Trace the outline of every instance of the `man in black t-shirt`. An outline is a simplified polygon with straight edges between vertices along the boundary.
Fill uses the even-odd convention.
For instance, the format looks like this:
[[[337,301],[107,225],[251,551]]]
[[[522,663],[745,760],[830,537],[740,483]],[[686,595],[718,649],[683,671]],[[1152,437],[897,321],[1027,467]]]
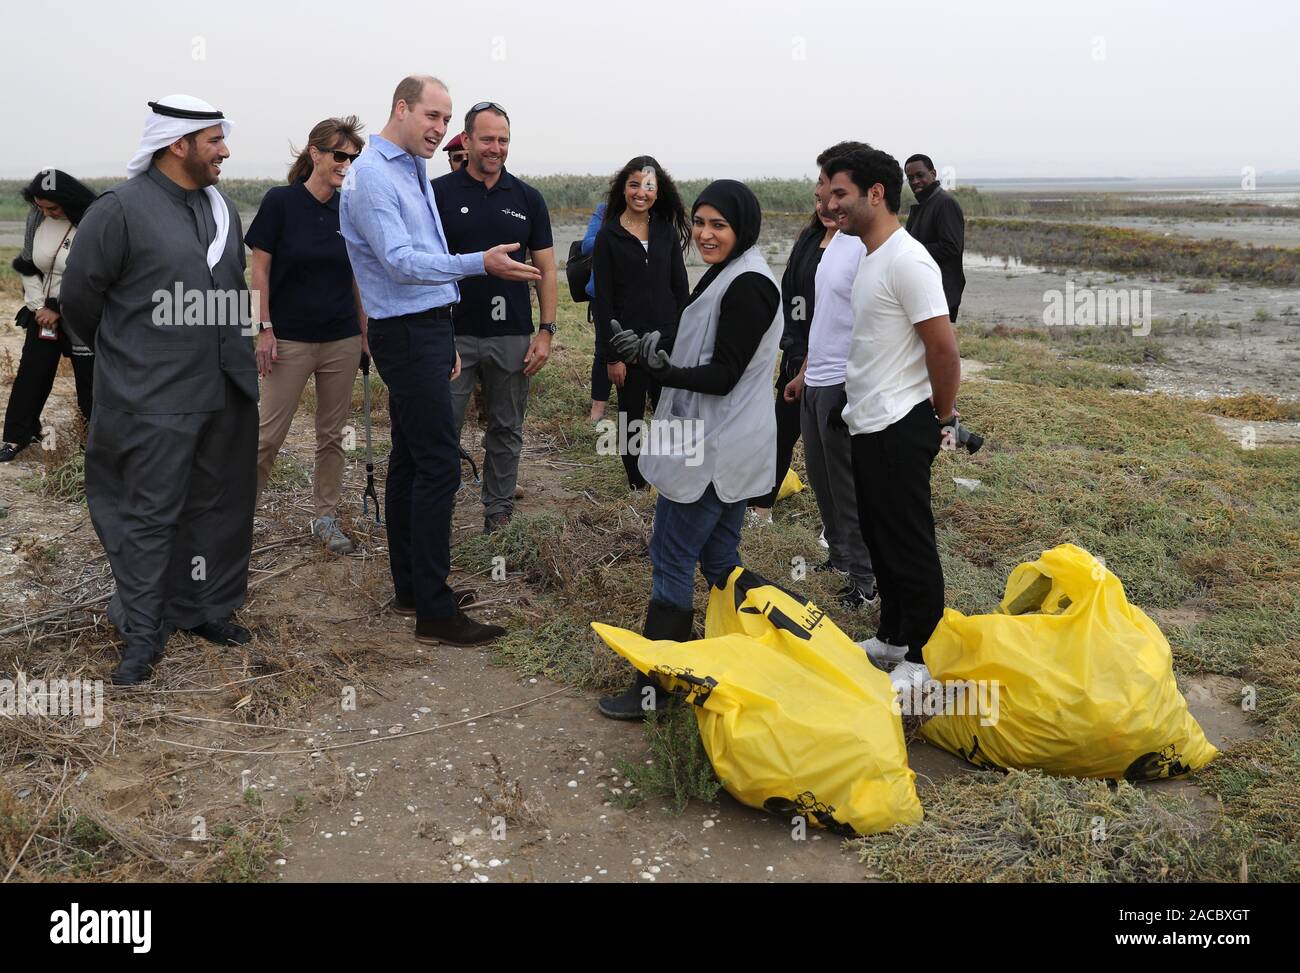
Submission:
[[[463,367],[451,388],[455,424],[459,436],[470,395],[478,381],[487,416],[481,493],[487,534],[508,522],[512,513],[530,379],[549,358],[558,298],[558,285],[550,218],[544,199],[537,190],[505,171],[511,129],[504,109],[492,102],[481,102],[466,114],[464,139],[468,155],[466,166],[431,182],[450,252],[462,254],[513,242],[520,246],[512,256],[522,262],[528,255],[542,274],[538,292],[541,319],[535,335],[528,284],[487,277],[467,278],[460,282],[460,300],[453,312],[457,348]]]

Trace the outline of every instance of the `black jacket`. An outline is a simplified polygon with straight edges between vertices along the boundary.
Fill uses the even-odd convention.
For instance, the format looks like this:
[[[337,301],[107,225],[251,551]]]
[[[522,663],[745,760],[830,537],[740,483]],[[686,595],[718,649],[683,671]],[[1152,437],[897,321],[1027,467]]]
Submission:
[[[924,245],[940,268],[945,296],[950,309],[959,306],[965,282],[962,261],[964,246],[964,215],[958,202],[936,182],[930,189],[923,191],[917,203],[911,206],[906,225],[907,232]]]
[[[592,268],[595,281],[595,296],[592,303],[598,352],[605,354],[609,362],[619,361],[608,352],[611,318],[618,320],[621,327],[642,334],[657,330],[661,332],[664,350],[671,349],[681,311],[689,297],[689,283],[677,232],[669,221],[651,217],[648,254],[641,242],[614,219],[605,223],[597,234],[592,255]]]

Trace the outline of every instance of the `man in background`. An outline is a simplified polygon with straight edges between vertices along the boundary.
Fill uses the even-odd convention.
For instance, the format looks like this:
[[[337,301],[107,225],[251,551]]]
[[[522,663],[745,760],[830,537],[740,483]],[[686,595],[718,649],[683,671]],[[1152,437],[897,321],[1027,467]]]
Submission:
[[[447,153],[450,171],[454,172],[461,168],[467,159],[467,153],[464,142],[465,136],[463,132],[450,139],[443,150]]]
[[[484,533],[491,533],[510,522],[513,510],[530,380],[547,362],[555,329],[558,283],[550,220],[545,201],[539,191],[506,171],[510,143],[510,121],[504,109],[496,103],[482,102],[472,107],[465,117],[466,166],[432,181],[434,194],[450,250],[469,252],[506,244],[516,246],[512,256],[522,262],[526,251],[541,274],[538,289],[541,320],[534,335],[530,290],[527,281],[481,277],[464,281],[453,321],[462,370],[451,386],[455,431],[459,440],[467,405],[477,381],[481,380],[480,400],[486,416],[481,496],[484,507]]]
[[[917,202],[910,207],[906,228],[909,234],[923,244],[940,269],[951,322],[956,322],[965,280],[962,262],[964,247],[964,214],[957,200],[943,189],[931,160],[927,155],[914,154],[905,162],[904,173]]]

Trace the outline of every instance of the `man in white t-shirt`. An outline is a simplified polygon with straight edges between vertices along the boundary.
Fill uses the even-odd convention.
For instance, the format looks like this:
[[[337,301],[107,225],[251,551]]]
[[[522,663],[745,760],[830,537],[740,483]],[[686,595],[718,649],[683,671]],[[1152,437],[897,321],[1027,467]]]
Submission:
[[[835,595],[841,608],[847,611],[875,609],[879,604],[871,558],[860,527],[848,429],[840,416],[846,402],[845,371],[854,318],[850,301],[854,282],[865,249],[859,237],[837,231],[824,248],[816,269],[807,357],[799,374],[786,385],[783,395],[786,402],[800,401],[800,422],[805,451],[805,468],[822,518],[829,555],[826,564],[812,570],[833,570],[846,576],[847,585]],[[861,142],[841,142],[825,150],[817,159],[820,172],[815,193],[819,215],[823,210],[828,180],[823,167],[834,154],[849,148],[870,148]]]
[[[842,415],[849,429],[861,527],[871,556],[882,603],[878,634],[862,645],[875,664],[889,670],[896,688],[917,685],[929,679],[922,652],[944,610],[944,589],[931,505],[930,469],[943,441],[942,427],[955,422],[955,402],[960,376],[960,358],[938,267],[921,243],[904,231],[898,220],[903,172],[896,159],[876,149],[854,149],[835,156],[824,167],[829,179],[826,208],[839,222],[841,232],[859,237],[865,247],[851,296],[854,322],[845,377],[847,402]]]

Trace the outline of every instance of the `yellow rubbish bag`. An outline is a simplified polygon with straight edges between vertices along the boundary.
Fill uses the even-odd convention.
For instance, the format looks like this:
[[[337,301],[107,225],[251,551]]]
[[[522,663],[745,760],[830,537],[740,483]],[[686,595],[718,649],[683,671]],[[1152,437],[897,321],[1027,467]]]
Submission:
[[[782,815],[801,815],[812,824],[843,834],[872,834],[899,824],[920,822],[922,815],[907,757],[900,716],[891,706],[893,694],[889,680],[818,607],[743,569],[736,568],[723,588],[711,591],[704,639],[690,642],[650,641],[634,633],[598,623],[592,627],[611,648],[668,689],[685,692],[694,709],[704,747],[724,788],[742,803]]]
[[[981,697],[991,697],[996,704],[982,715],[948,700],[942,713],[922,725],[923,738],[979,766],[1040,770],[1066,776],[1143,780],[1176,777],[1202,768],[1216,756],[1176,685],[1169,644],[1151,618],[1127,601],[1121,581],[1088,552],[1069,543],[1047,551],[1037,561],[1021,564],[1010,573],[999,614],[968,616],[948,609],[923,650],[932,678],[950,685],[975,683]]]
[[[801,491],[806,488],[792,466],[787,472],[780,486],[776,499],[778,502],[793,494]]]

